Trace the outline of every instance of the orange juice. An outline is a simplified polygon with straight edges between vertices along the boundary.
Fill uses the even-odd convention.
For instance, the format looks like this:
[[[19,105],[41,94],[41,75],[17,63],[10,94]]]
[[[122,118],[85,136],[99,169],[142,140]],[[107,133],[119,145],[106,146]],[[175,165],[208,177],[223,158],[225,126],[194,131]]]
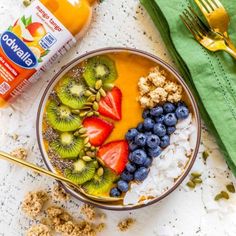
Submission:
[[[42,73],[56,60],[62,55],[66,53],[75,43],[78,38],[83,34],[89,25],[92,14],[92,5],[96,0],[40,0],[33,3],[24,13],[20,18],[5,31],[1,34],[0,41],[0,107],[4,107],[12,101],[28,87],[32,83],[39,79]]]

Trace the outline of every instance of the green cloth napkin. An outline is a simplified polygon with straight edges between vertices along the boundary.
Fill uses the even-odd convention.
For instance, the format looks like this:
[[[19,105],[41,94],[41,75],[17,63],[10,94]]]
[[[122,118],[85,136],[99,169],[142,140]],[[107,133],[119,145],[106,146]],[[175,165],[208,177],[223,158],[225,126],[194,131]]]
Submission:
[[[195,8],[193,1],[183,0],[140,0],[150,15],[156,26],[161,34],[164,41],[180,72],[191,89],[197,99],[201,115],[210,130],[215,136],[228,164],[236,177],[236,60],[224,52],[218,52],[214,53],[207,50],[197,43],[180,20],[179,16],[190,3]],[[229,32],[232,39],[236,44],[236,7],[235,0],[221,0],[231,17],[231,23]]]

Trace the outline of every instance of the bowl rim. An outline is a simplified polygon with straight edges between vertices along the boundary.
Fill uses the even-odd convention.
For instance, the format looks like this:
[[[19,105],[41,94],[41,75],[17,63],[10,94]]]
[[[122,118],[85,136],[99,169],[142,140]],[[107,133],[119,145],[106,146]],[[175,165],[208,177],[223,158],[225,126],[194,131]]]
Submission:
[[[106,47],[87,52],[75,58],[62,67],[53,77],[47,86],[43,93],[38,107],[36,123],[36,133],[39,149],[46,167],[51,171],[55,171],[48,162],[48,158],[44,156],[43,145],[41,142],[41,136],[40,123],[43,112],[44,107],[43,106],[48,95],[48,93],[52,88],[52,86],[60,76],[63,73],[70,67],[76,63],[78,64],[80,60],[81,61],[93,56],[108,53],[126,52],[142,56],[147,58],[155,62],[163,67],[169,71],[178,81],[184,88],[187,93],[194,111],[195,115],[197,129],[196,144],[194,151],[186,169],[182,174],[177,180],[171,188],[170,188],[161,195],[148,202],[132,206],[132,205],[123,206],[115,205],[106,205],[102,202],[97,202],[93,200],[88,198],[81,193],[76,193],[67,185],[59,181],[57,181],[65,190],[68,193],[77,199],[81,201],[105,210],[122,211],[134,210],[137,209],[152,205],[162,200],[179,187],[179,186],[187,176],[192,168],[193,164],[194,164],[199,150],[201,137],[201,122],[199,110],[195,99],[191,91],[188,86],[184,80],[177,71],[170,65],[158,57],[148,52],[134,48],[122,47]]]

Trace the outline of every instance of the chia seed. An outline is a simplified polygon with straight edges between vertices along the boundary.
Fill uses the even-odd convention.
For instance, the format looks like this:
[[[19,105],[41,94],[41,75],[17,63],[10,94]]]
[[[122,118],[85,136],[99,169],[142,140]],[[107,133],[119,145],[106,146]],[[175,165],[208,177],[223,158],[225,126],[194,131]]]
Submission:
[[[60,100],[56,92],[53,90],[50,95],[49,97],[51,100],[56,102],[58,106],[61,104]]]
[[[49,142],[51,142],[58,138],[59,137],[58,133],[52,128],[50,127],[49,126],[43,134],[43,138]]]

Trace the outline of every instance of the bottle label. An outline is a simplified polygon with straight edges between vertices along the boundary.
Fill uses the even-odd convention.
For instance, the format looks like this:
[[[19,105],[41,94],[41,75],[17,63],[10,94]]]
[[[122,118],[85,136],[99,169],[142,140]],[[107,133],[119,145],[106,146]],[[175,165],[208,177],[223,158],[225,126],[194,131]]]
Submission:
[[[35,1],[30,7],[26,9],[24,15],[20,18],[4,32],[0,35],[0,98],[3,98],[6,102],[17,96],[29,85],[37,80],[46,69],[56,60],[62,55],[66,53],[75,43],[76,41],[72,34],[64,26],[41,2]]]

